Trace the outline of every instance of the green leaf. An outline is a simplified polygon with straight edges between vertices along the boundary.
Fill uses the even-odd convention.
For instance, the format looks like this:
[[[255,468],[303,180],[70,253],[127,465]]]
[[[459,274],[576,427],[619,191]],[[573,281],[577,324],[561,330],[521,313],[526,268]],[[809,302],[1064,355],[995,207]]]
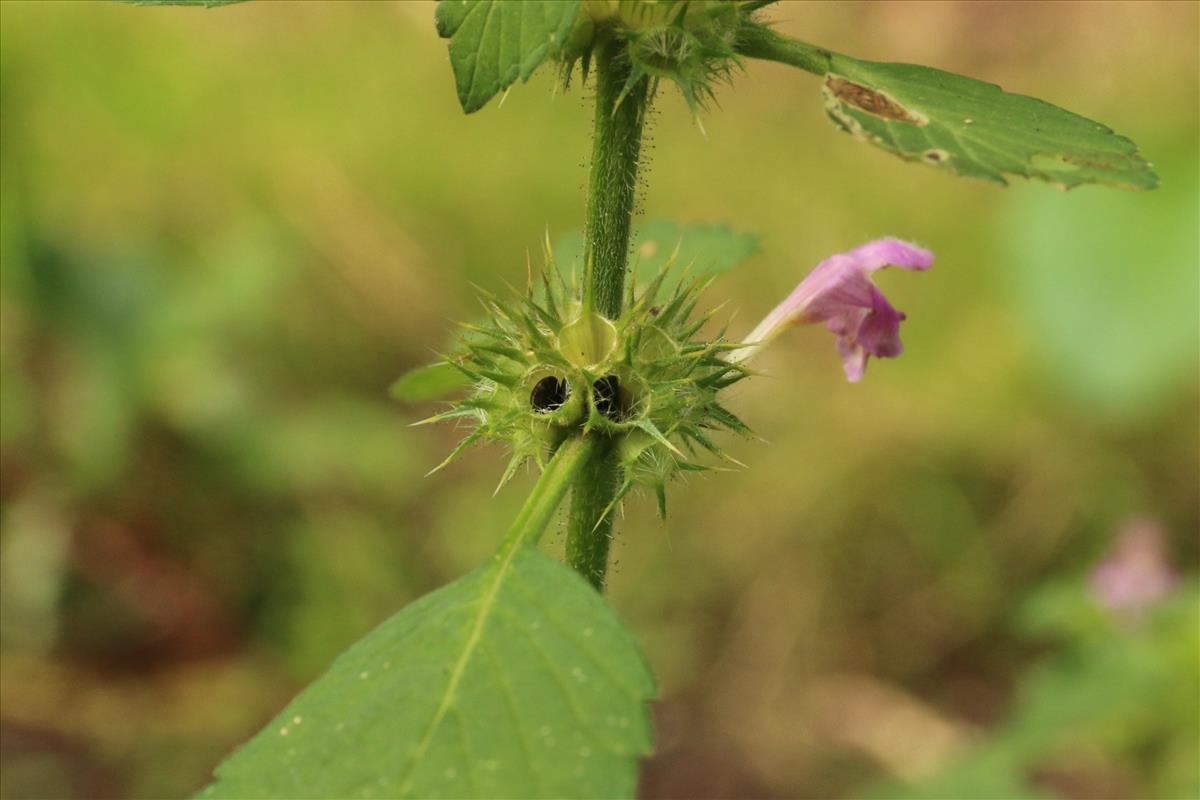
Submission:
[[[449,52],[460,102],[465,112],[470,113],[482,107],[496,94],[521,79],[526,82],[540,64],[559,53],[575,22],[580,5],[579,0],[528,0],[524,2],[509,0],[440,0],[435,17],[439,36],[450,39]]]
[[[451,364],[444,362],[438,362],[410,370],[391,384],[389,392],[393,398],[407,402],[419,402],[436,399],[469,384],[469,378]]]
[[[638,757],[649,751],[652,737],[645,707],[654,692],[653,680],[634,640],[602,597],[574,572],[536,550],[525,547],[508,550],[473,572],[403,609],[338,658],[328,672],[297,698],[260,733],[217,769],[217,781],[200,795],[207,798],[510,797],[629,797],[635,790]]]
[[[1005,174],[1040,179],[1066,189],[1086,183],[1100,183],[1135,189],[1153,189],[1159,181],[1148,163],[1141,157],[1135,144],[1099,123],[1032,97],[1004,92],[999,86],[929,67],[860,60],[777,35],[761,26],[748,26],[739,50],[745,55],[779,61],[822,75],[826,112],[840,128],[858,138],[909,160],[918,161],[958,174],[1006,184]]]
[[[682,226],[678,223],[666,220],[652,220],[642,225],[635,233],[630,262],[634,280],[642,287],[653,280],[673,257],[675,277],[664,282],[661,292],[668,292],[680,277],[703,279],[721,274],[758,252],[761,242],[757,234],[736,231],[724,224],[692,223]],[[579,272],[582,268],[584,253],[584,238],[580,232],[559,237],[553,249],[555,263],[568,275]]]

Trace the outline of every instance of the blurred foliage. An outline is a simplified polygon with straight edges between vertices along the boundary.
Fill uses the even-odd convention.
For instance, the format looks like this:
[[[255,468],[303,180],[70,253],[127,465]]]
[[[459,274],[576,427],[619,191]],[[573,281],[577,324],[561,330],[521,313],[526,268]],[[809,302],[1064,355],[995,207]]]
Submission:
[[[1152,607],[1147,618],[1132,621],[1107,612],[1075,579],[1047,585],[1032,596],[1023,610],[1022,626],[1059,646],[1056,652],[1024,673],[1011,715],[933,777],[881,794],[885,797],[930,798],[984,798],[1077,796],[1194,797],[1200,794],[1200,778],[1194,761],[1200,742],[1195,716],[1200,700],[1200,596],[1194,581]],[[1121,768],[1135,767],[1136,779]]]
[[[678,285],[680,278],[701,280],[718,275],[737,266],[762,249],[756,233],[733,231],[727,225],[694,223],[685,226],[666,220],[648,220],[641,223],[633,238],[630,277],[635,289],[644,288],[665,270],[673,271],[662,281],[661,292],[668,293]],[[560,269],[581,283],[584,257],[584,237],[582,231],[561,235],[553,246],[553,259]]]
[[[787,33],[871,58],[933,64],[1066,105],[1134,137],[1163,179],[1155,193],[975,185],[862,149],[811,110],[809,79],[781,66],[752,64],[697,131],[676,95],[657,104],[643,205],[647,217],[722,224],[763,234],[763,252],[709,290],[713,304],[731,299],[731,336],[746,330],[820,258],[884,233],[931,245],[939,260],[925,280],[884,286],[908,317],[903,358],[875,365],[862,385],[846,386],[823,333],[795,333],[765,355],[769,377],[743,384],[730,403],[770,444],[726,442],[751,469],[677,488],[669,522],[656,522],[652,498],[631,500],[621,521],[611,599],[643,643],[661,683],[656,754],[644,766],[645,797],[831,797],[977,790],[980,796],[1183,797],[1196,791],[1195,643],[1197,492],[1197,7],[1186,4],[1044,4],[1015,15],[1010,4],[805,4],[774,12]],[[467,118],[460,112],[430,3],[248,4],[213,10],[7,2],[0,4],[0,667],[0,792],[5,797],[182,797],[342,649],[403,604],[477,566],[510,521],[528,482],[490,498],[504,454],[480,449],[431,479],[419,477],[453,446],[455,431],[407,428],[433,408],[390,400],[388,383],[443,348],[453,320],[476,316],[471,281],[493,290],[525,281],[525,251],[580,227],[590,120],[586,90],[552,97],[549,76]],[[1155,517],[1184,583],[1141,628],[1096,623],[1081,581],[1128,517]]]

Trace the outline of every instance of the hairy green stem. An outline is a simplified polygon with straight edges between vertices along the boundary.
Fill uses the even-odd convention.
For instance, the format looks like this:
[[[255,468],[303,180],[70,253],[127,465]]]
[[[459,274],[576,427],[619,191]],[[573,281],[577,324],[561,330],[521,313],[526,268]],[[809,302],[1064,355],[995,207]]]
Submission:
[[[644,77],[622,97],[630,74],[629,64],[618,57],[619,42],[610,42],[597,48],[594,140],[587,200],[585,266],[587,280],[584,290],[588,306],[611,319],[619,316],[621,310],[644,122],[649,99],[649,83]]]
[[[537,543],[572,483],[588,473],[588,469],[595,463],[594,454],[604,446],[597,436],[571,437],[561,444],[546,466],[511,526],[496,556],[503,558],[516,548]]]
[[[793,66],[818,75],[828,74],[831,70],[831,62],[834,54],[822,48],[780,35],[764,25],[750,24],[743,27],[739,32],[735,48],[738,53],[753,58],[775,61]]]
[[[609,41],[597,47],[594,139],[587,203],[584,298],[586,307],[613,319],[621,314],[645,118],[651,95],[649,81],[643,78],[629,86],[630,65],[620,57],[620,42]],[[613,525],[612,514],[619,469],[611,444],[600,445],[574,481],[566,551],[567,563],[600,591],[604,586]]]
[[[610,444],[598,448],[593,456],[577,475],[572,491],[572,503],[568,520],[568,535],[566,547],[566,559],[569,564],[599,590],[604,589],[613,524],[611,505],[618,487],[618,465]]]

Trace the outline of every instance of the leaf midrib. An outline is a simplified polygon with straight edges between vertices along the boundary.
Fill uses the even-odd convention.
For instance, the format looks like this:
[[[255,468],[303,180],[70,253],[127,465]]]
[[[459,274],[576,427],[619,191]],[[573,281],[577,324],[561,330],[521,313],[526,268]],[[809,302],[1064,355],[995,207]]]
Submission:
[[[476,52],[473,60],[471,78],[468,84],[467,91],[468,100],[473,98],[477,87],[479,68],[483,53],[482,46]],[[496,6],[495,2],[488,2],[487,10],[480,35],[480,42],[486,41],[488,27],[491,21],[492,12]],[[497,54],[497,62],[500,58]],[[472,10],[479,7],[475,6]]]
[[[516,546],[508,548],[496,565],[494,575],[482,597],[462,652],[452,669],[440,701],[417,746],[410,752],[406,763],[400,774],[399,795],[405,795],[411,786],[412,774],[431,743],[441,723],[454,704],[455,696],[470,661],[482,638],[482,633],[488,619],[494,611],[502,583],[510,571],[514,559],[521,548]]]

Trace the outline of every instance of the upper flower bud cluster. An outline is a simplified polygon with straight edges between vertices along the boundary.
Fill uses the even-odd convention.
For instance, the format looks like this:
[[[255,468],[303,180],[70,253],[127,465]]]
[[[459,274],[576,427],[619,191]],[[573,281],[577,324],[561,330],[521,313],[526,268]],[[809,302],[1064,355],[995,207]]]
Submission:
[[[727,78],[740,61],[735,49],[739,32],[750,16],[762,3],[713,0],[583,0],[582,9],[567,45],[562,51],[563,81],[567,81],[579,62],[586,77],[594,48],[609,42],[619,43],[621,55],[630,65],[628,88],[645,78],[655,81],[662,79],[674,82],[695,112],[711,98],[716,84]]]

